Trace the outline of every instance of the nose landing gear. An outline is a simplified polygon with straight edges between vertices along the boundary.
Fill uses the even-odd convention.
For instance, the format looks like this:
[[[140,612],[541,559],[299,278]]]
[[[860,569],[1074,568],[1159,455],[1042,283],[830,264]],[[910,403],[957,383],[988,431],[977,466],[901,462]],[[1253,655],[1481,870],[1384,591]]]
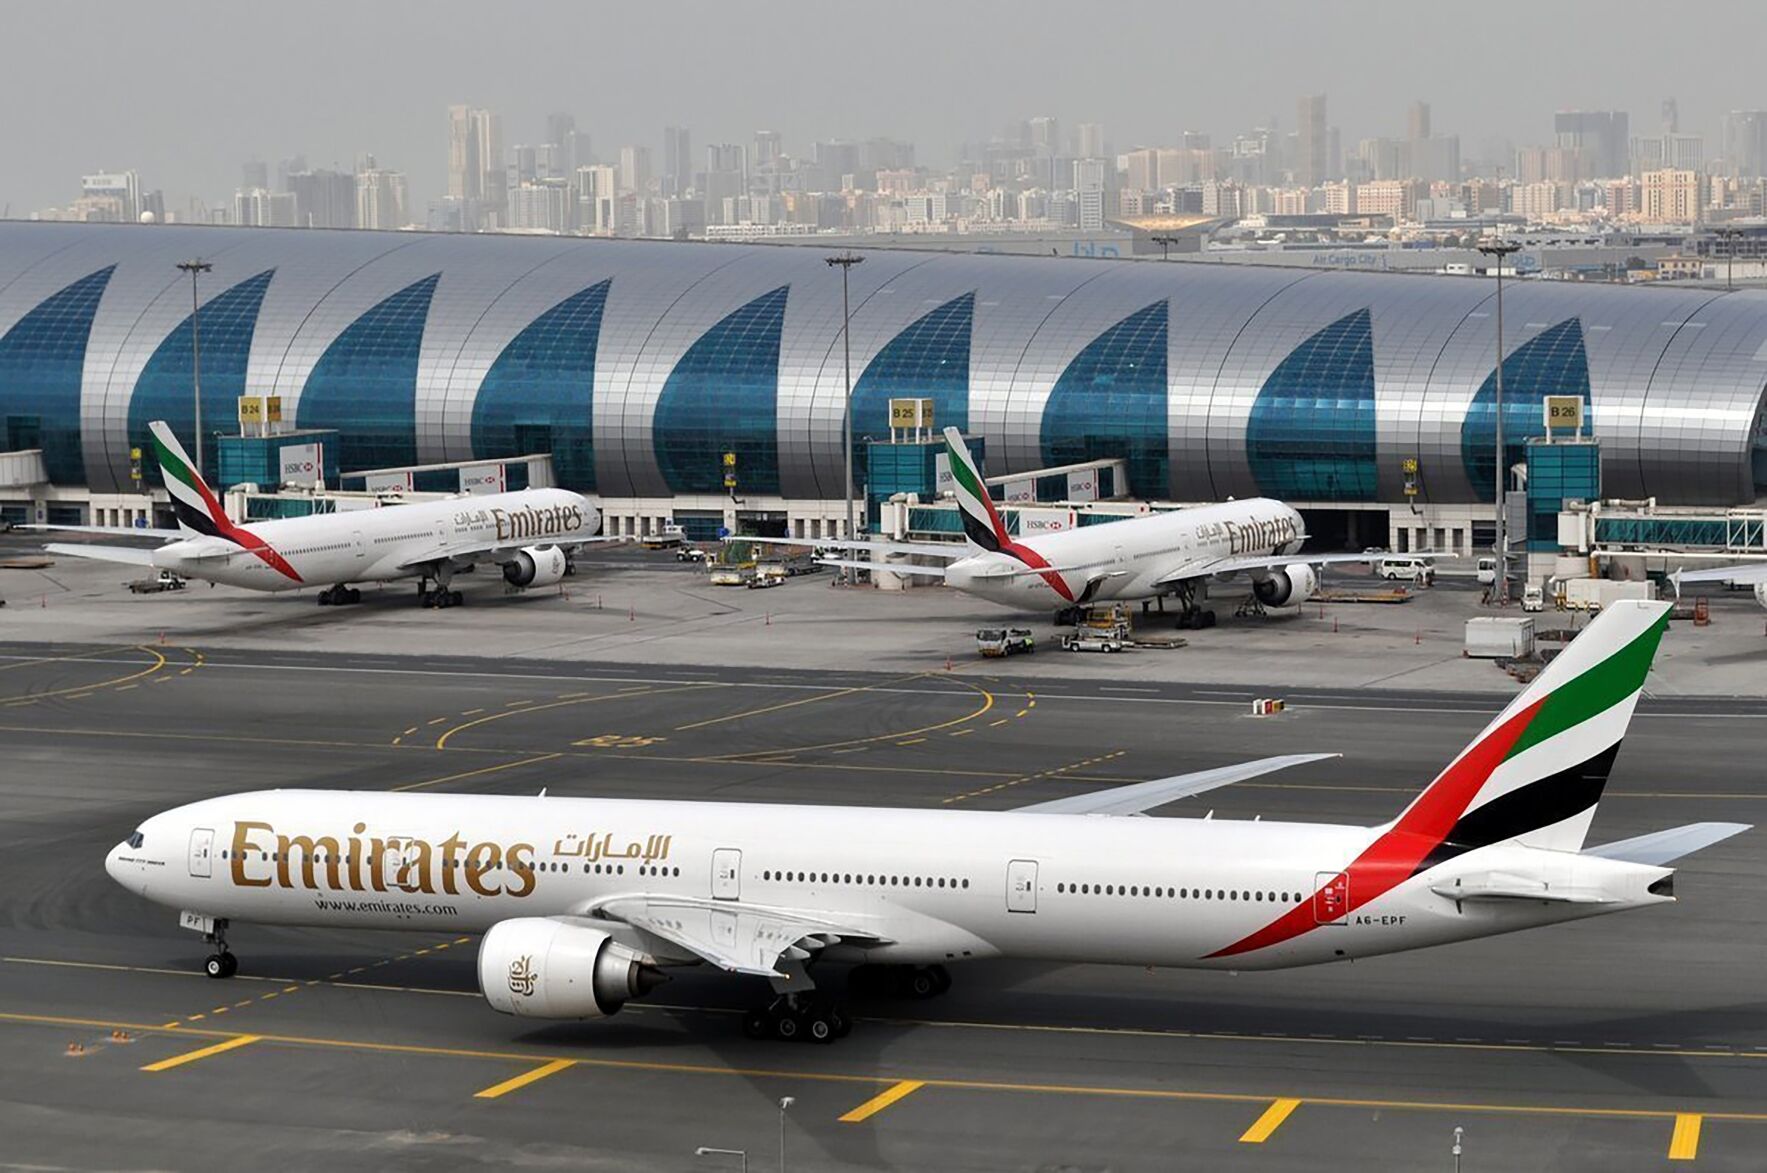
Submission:
[[[215,946],[217,950],[206,958],[204,964],[204,972],[210,979],[224,979],[233,977],[238,972],[238,959],[229,951],[225,937],[227,923],[226,919],[216,919],[211,930],[204,934],[205,941]]]

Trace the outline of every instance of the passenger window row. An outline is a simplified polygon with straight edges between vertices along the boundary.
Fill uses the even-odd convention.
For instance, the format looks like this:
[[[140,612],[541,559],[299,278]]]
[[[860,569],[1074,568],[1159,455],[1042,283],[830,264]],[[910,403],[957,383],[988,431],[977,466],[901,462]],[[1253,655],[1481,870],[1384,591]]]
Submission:
[[[1187,899],[1280,903],[1295,904],[1304,899],[1301,893],[1234,890],[1202,888],[1107,884],[1073,883],[1059,882],[1056,886],[1057,894],[1072,894]]]
[[[899,887],[969,889],[970,880],[957,878],[839,873],[829,873],[763,870],[763,881],[860,885],[882,887]]]

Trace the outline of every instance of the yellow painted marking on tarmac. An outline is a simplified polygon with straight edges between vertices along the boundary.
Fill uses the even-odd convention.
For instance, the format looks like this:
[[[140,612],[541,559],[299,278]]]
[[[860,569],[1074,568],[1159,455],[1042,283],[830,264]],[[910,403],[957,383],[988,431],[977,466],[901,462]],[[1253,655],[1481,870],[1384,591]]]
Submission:
[[[131,649],[145,652],[153,658],[154,662],[142,670],[98,682],[33,693],[26,696],[6,699],[15,704],[29,704],[48,698],[76,693],[85,696],[101,689],[110,688],[150,676],[168,665],[168,657],[148,645],[131,645]]]
[[[899,746],[908,746],[925,742],[928,739],[924,737],[919,737],[895,742]]]
[[[1019,709],[1015,715],[1016,718],[1024,718],[1028,713],[1028,709]]]
[[[462,710],[461,716],[474,716],[485,712],[485,708],[475,708],[463,711]]]
[[[1127,750],[1118,750],[1063,766],[1004,780],[993,784],[942,799],[943,804],[952,804],[987,795],[1029,782],[1062,776],[1068,771],[1110,760],[1124,755]]]
[[[528,706],[536,703],[530,699],[520,699],[504,703],[506,708],[516,708]]]
[[[629,698],[646,695],[658,695],[698,689],[727,687],[717,683],[695,683],[671,687],[649,688],[642,692],[595,694],[578,699],[563,700],[540,704],[525,701],[522,708],[508,708],[450,727],[435,742],[435,749],[447,749],[450,738],[468,729],[515,715],[522,715],[557,708],[592,703],[599,701]]]
[[[181,1024],[181,1022],[177,1020],[162,1024],[161,1029],[169,1030],[178,1028]]]
[[[910,1095],[924,1086],[924,1081],[914,1080],[901,1080],[877,1095],[852,1109],[838,1118],[841,1123],[859,1123],[866,1120]]]
[[[407,784],[390,788],[395,792],[420,790],[446,783],[495,773],[548,761],[563,755],[553,752],[509,762]]]
[[[402,736],[408,736],[418,731],[420,727],[418,726],[412,726],[403,731]]]
[[[494,1099],[549,1077],[576,1065],[577,1060],[567,1059],[559,1059],[550,1061],[521,1074],[476,1092],[474,1098],[485,1099]]]
[[[1702,1122],[1701,1114],[1682,1113],[1675,1115],[1675,1122],[1667,1159],[1681,1161],[1692,1161],[1697,1158]]]
[[[135,649],[139,645],[120,645],[110,648],[98,649],[61,656],[51,656],[0,665],[0,672],[46,664],[72,662],[96,656],[107,656]]]
[[[67,699],[83,699],[91,696],[93,694],[88,691],[69,694]]]
[[[444,723],[451,718],[444,716],[429,720],[426,724],[432,726]]]
[[[996,699],[993,693],[970,681],[964,680],[957,682],[979,694],[984,699],[979,707],[959,717],[923,727],[840,741],[719,755],[709,760],[728,762],[740,762],[781,753],[803,753],[817,750],[853,747],[941,731],[965,724],[982,716],[993,708]]]
[[[951,732],[946,735],[949,737],[954,737],[967,736],[972,734],[976,731],[972,729],[964,729]]]
[[[251,1035],[237,1035],[225,1041],[168,1058],[142,1067],[142,1071],[155,1073],[171,1069],[233,1050],[260,1041],[261,1036]]]
[[[1010,718],[1002,718],[990,722],[990,727],[997,727],[1009,723]]]
[[[1273,1101],[1259,1117],[1239,1138],[1240,1143],[1259,1144],[1265,1142],[1287,1119],[1301,1103],[1300,1099],[1290,1098],[1278,1098]]]
[[[399,746],[403,740],[403,735],[397,736],[393,739],[391,744],[394,746]]]
[[[179,675],[188,675],[195,670],[194,666],[190,667],[187,667],[180,670]]]
[[[582,699],[589,698],[592,694],[584,692],[573,692],[558,694],[557,699],[565,700]],[[474,710],[472,712],[481,712],[484,710]],[[648,685],[636,686],[639,687],[649,687]]]
[[[281,992],[284,993],[293,993],[298,991],[299,986],[291,985],[284,988]]]
[[[132,690],[140,686],[137,684],[133,683],[119,686],[113,691],[125,691]]]
[[[872,685],[850,687],[691,723],[676,727],[676,731],[685,731],[761,715],[848,696],[885,687],[891,687],[924,678],[926,673],[917,673]]]

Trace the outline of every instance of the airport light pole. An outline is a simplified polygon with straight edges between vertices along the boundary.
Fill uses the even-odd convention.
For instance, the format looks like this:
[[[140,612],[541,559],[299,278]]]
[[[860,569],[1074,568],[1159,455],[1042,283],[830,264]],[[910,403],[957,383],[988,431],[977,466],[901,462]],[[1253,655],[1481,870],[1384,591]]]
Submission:
[[[785,1146],[786,1114],[788,1108],[795,1103],[795,1098],[790,1096],[780,1097],[778,1104],[779,1108],[779,1167],[780,1173],[786,1173],[786,1150]]]
[[[1162,261],[1169,260],[1169,247],[1179,242],[1179,237],[1167,234],[1161,234],[1150,237],[1152,242],[1161,246],[1162,250]]]
[[[846,541],[856,541],[853,495],[853,440],[852,407],[853,383],[851,362],[849,272],[852,267],[863,262],[865,257],[849,252],[824,258],[829,267],[839,267],[842,275],[844,373],[845,391],[843,402],[843,429],[844,463],[843,496],[846,507]],[[855,573],[852,567],[844,568],[843,578],[850,586],[855,580]]]
[[[177,263],[176,268],[190,275],[192,302],[192,339],[195,463],[198,476],[205,476],[202,412],[200,380],[200,342],[198,276],[212,270],[213,265],[199,258]]]
[[[1496,355],[1495,380],[1495,499],[1496,506],[1495,553],[1496,560],[1495,598],[1499,606],[1507,605],[1508,561],[1505,500],[1506,476],[1504,445],[1503,398],[1504,392],[1503,297],[1503,270],[1508,257],[1521,249],[1519,245],[1502,241],[1478,246],[1479,253],[1496,258]]]
[[[710,1156],[733,1156],[740,1159],[740,1167],[743,1173],[747,1173],[748,1167],[748,1156],[745,1150],[741,1150],[704,1146],[700,1146],[695,1149],[695,1156],[702,1158]]]

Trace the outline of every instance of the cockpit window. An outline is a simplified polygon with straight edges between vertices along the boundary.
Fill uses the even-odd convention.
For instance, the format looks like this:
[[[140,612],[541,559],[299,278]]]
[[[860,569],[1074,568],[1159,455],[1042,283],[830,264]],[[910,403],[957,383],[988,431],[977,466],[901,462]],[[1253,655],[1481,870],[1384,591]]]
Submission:
[[[138,849],[142,847],[144,840],[143,832],[137,830],[128,837],[126,841],[128,847],[132,849]]]

